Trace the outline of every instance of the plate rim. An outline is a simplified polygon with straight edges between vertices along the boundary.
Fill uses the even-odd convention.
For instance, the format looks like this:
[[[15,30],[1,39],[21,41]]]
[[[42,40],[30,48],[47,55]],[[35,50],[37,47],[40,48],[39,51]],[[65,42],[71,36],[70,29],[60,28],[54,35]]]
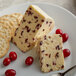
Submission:
[[[19,7],[23,5],[36,4],[45,4],[43,5],[47,4],[45,5],[50,5],[58,8],[64,11],[70,15],[72,16],[70,17],[74,17],[72,18],[76,19],[76,16],[66,9],[58,5],[54,4],[47,3],[43,2],[39,3],[41,2],[30,2],[32,3],[26,2],[28,3],[23,3],[15,5],[14,5],[3,10],[0,12],[4,12],[6,10],[10,10],[12,8]]]

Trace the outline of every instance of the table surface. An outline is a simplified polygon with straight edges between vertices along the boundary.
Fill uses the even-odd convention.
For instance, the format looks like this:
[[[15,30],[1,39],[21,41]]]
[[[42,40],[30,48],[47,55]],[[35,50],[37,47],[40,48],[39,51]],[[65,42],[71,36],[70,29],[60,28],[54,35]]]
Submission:
[[[63,7],[67,9],[73,13],[75,16],[76,14],[76,0],[0,0],[0,11],[2,11],[2,10],[14,5],[15,5],[28,2],[47,2],[55,4]]]

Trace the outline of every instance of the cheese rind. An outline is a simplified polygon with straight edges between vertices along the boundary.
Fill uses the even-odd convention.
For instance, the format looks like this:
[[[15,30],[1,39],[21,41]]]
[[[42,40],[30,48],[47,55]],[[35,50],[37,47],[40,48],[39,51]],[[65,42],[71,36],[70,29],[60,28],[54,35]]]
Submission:
[[[37,50],[39,53],[40,60],[41,70],[43,72],[57,71],[63,69],[64,69],[64,58],[62,50],[63,45],[62,41],[62,37],[58,34],[55,34],[51,36],[49,35],[50,36],[46,36],[38,42]]]
[[[28,51],[29,50],[34,47],[35,44],[37,40],[47,34],[53,29],[54,25],[54,20],[46,14],[38,7],[34,5],[30,5],[28,9],[27,9],[25,14],[21,22],[20,26],[17,30],[14,37],[13,38],[13,42],[24,52]]]

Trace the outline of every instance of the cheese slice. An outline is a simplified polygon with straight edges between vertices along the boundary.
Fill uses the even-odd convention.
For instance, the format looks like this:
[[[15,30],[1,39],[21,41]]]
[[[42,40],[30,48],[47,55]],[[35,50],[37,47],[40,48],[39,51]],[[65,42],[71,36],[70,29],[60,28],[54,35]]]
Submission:
[[[48,35],[50,36],[44,36],[44,38],[43,38],[38,42],[37,51],[39,52],[40,62],[41,67],[41,71],[44,72],[56,71],[64,69],[64,58],[62,48],[63,47],[62,38],[59,34],[53,34],[52,36]]]
[[[13,38],[13,43],[14,43],[24,52],[25,52],[33,48],[37,40],[47,34],[53,29],[54,25],[54,20],[50,17],[37,6],[35,5],[30,5],[26,11],[20,25],[18,29],[17,29]]]

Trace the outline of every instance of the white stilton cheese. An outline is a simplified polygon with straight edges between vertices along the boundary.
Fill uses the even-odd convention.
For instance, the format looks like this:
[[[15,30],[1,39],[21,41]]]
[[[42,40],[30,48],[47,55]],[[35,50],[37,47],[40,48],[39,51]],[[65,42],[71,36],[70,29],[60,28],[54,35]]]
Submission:
[[[41,10],[38,6],[34,5],[30,5],[26,11],[22,20],[19,28],[16,30],[15,35],[13,39],[13,42],[24,52],[28,51],[28,50],[32,49],[35,44],[36,41],[40,38],[47,34],[53,29],[54,25],[54,20]]]
[[[43,72],[57,71],[63,69],[64,69],[64,58],[62,49],[63,45],[62,38],[59,34],[55,34],[51,36],[44,36],[44,38],[40,40],[37,47],[39,49],[37,49],[39,53],[40,60],[41,70]]]

